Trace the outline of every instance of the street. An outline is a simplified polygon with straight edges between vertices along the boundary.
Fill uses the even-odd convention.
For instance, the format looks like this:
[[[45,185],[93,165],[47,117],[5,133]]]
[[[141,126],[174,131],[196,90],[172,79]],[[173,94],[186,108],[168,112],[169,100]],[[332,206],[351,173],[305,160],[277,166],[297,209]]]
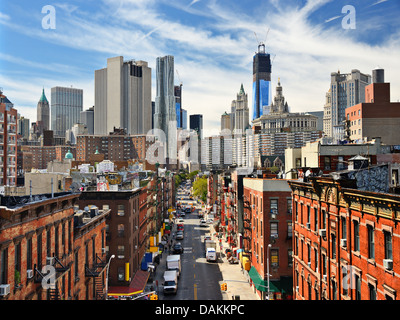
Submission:
[[[220,288],[220,283],[222,276],[217,262],[207,262],[205,256],[205,249],[203,239],[205,234],[210,235],[211,223],[206,227],[199,227],[198,210],[201,208],[197,205],[195,211],[187,214],[184,218],[184,240],[173,240],[182,244],[184,251],[181,255],[182,268],[180,277],[178,283],[178,290],[176,295],[172,294],[164,295],[162,290],[163,274],[166,268],[166,261],[167,253],[163,253],[160,264],[157,269],[156,281],[158,279],[159,291],[159,300],[222,300],[222,296]],[[189,202],[196,202],[188,199],[182,203]],[[176,234],[176,223],[173,230]]]

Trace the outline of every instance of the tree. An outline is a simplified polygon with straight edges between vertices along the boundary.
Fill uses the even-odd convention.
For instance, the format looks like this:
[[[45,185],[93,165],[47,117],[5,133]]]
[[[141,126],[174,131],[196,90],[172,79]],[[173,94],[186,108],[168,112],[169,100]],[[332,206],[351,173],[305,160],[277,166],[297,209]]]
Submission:
[[[198,179],[193,183],[193,194],[194,196],[199,198],[204,202],[206,202],[207,196],[207,179],[206,177],[202,177]]]

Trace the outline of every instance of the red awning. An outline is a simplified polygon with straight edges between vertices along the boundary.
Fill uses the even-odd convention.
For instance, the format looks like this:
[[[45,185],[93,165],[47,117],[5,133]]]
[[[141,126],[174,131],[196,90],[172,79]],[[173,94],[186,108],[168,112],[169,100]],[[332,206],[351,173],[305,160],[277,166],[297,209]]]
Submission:
[[[108,294],[108,296],[128,296],[136,294],[143,292],[149,276],[149,272],[141,270],[138,270],[135,275],[129,286],[113,286],[109,287]]]

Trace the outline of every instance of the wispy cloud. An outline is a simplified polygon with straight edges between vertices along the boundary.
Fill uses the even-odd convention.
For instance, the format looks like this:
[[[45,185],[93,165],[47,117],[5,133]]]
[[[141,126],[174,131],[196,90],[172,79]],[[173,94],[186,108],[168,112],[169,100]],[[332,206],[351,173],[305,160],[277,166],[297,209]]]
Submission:
[[[379,0],[374,3],[369,6],[374,6],[379,4],[382,3],[389,1],[390,0]]]
[[[327,23],[342,17],[343,16],[336,16],[332,17],[328,19],[325,20],[325,23]]]

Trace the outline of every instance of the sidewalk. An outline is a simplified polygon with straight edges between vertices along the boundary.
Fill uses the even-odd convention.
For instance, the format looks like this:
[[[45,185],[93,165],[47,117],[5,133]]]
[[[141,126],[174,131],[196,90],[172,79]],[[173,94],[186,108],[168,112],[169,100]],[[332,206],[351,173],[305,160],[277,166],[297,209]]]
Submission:
[[[224,281],[227,285],[227,291],[222,291],[223,299],[226,300],[234,300],[236,295],[241,300],[260,300],[260,298],[254,291],[254,287],[250,287],[249,278],[246,271],[241,269],[240,261],[239,264],[230,264],[227,260],[225,253],[225,249],[229,248],[229,245],[222,240],[222,253],[220,250],[219,239],[214,235],[213,235],[215,231],[211,225],[210,227],[210,233],[217,244],[217,252],[219,252],[219,257],[218,264],[224,280],[237,280],[243,282],[229,281]]]

